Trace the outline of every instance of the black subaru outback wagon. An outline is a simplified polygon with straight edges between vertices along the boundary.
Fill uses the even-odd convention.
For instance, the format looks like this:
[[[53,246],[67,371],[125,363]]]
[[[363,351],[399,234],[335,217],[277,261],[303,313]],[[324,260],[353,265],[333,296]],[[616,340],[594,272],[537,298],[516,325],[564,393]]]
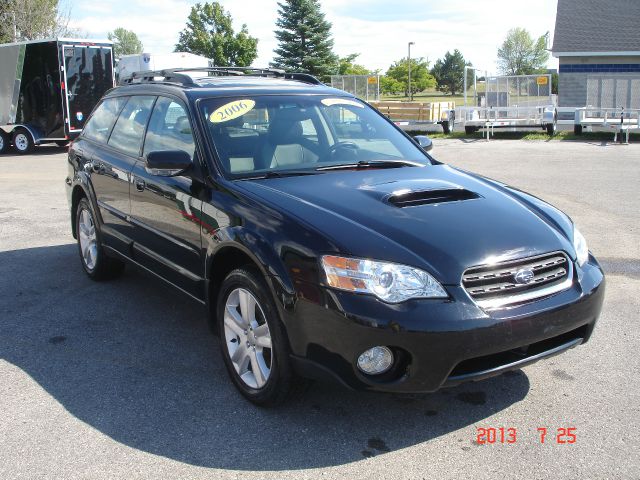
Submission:
[[[428,154],[425,139],[413,140],[370,106],[345,92],[329,88],[310,76],[270,70],[209,69],[197,80],[178,71],[148,72],[105,95],[70,149],[67,185],[72,224],[84,270],[95,281],[115,277],[128,262],[142,268],[209,307],[212,325],[219,334],[223,358],[233,383],[249,400],[262,405],[282,402],[297,377],[332,379],[350,388],[399,392],[425,392],[491,376],[557,354],[589,340],[605,296],[603,273],[579,231],[564,213],[535,197],[508,186],[439,163]]]

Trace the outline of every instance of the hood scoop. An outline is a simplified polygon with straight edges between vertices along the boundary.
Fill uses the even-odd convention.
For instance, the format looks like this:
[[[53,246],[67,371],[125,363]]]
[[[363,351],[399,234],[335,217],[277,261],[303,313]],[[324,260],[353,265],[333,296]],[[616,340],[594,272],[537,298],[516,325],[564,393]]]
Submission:
[[[388,203],[400,208],[423,205],[429,205],[470,200],[480,198],[478,194],[462,188],[444,188],[440,189],[436,189],[413,191],[404,191],[390,195],[387,199]]]

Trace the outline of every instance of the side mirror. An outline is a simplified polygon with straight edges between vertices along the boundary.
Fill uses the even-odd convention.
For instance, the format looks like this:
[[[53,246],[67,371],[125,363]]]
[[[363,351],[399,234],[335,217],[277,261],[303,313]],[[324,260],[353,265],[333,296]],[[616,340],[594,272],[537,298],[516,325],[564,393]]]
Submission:
[[[414,138],[419,145],[423,150],[428,152],[429,151],[433,148],[433,144],[431,139],[429,137],[422,135],[418,135],[414,137]]]
[[[185,172],[193,164],[189,153],[182,150],[168,150],[166,151],[154,151],[147,154],[145,168],[147,172],[153,175],[170,177],[178,175]]]

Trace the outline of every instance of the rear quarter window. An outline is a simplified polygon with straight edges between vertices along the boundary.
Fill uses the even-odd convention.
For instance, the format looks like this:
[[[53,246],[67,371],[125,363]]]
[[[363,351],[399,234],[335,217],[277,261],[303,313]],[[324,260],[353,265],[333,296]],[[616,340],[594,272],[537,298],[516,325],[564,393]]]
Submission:
[[[115,97],[103,100],[93,113],[83,129],[83,137],[102,143],[106,143],[110,132],[116,120],[121,109],[129,97]]]

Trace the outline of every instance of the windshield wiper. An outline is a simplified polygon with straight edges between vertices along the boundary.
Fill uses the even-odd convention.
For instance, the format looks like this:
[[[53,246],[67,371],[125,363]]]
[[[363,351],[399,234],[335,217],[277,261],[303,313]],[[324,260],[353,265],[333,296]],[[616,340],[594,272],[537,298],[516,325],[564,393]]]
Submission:
[[[408,166],[425,166],[421,163],[404,160],[374,160],[366,161],[362,160],[355,163],[331,165],[320,167],[315,170],[320,171],[330,170],[351,169],[381,168],[396,168]]]
[[[263,179],[276,178],[282,178],[284,177],[295,176],[314,175],[318,173],[314,170],[302,170],[298,171],[294,170],[287,170],[285,171],[269,171],[259,175],[248,177],[242,178],[245,180]]]

